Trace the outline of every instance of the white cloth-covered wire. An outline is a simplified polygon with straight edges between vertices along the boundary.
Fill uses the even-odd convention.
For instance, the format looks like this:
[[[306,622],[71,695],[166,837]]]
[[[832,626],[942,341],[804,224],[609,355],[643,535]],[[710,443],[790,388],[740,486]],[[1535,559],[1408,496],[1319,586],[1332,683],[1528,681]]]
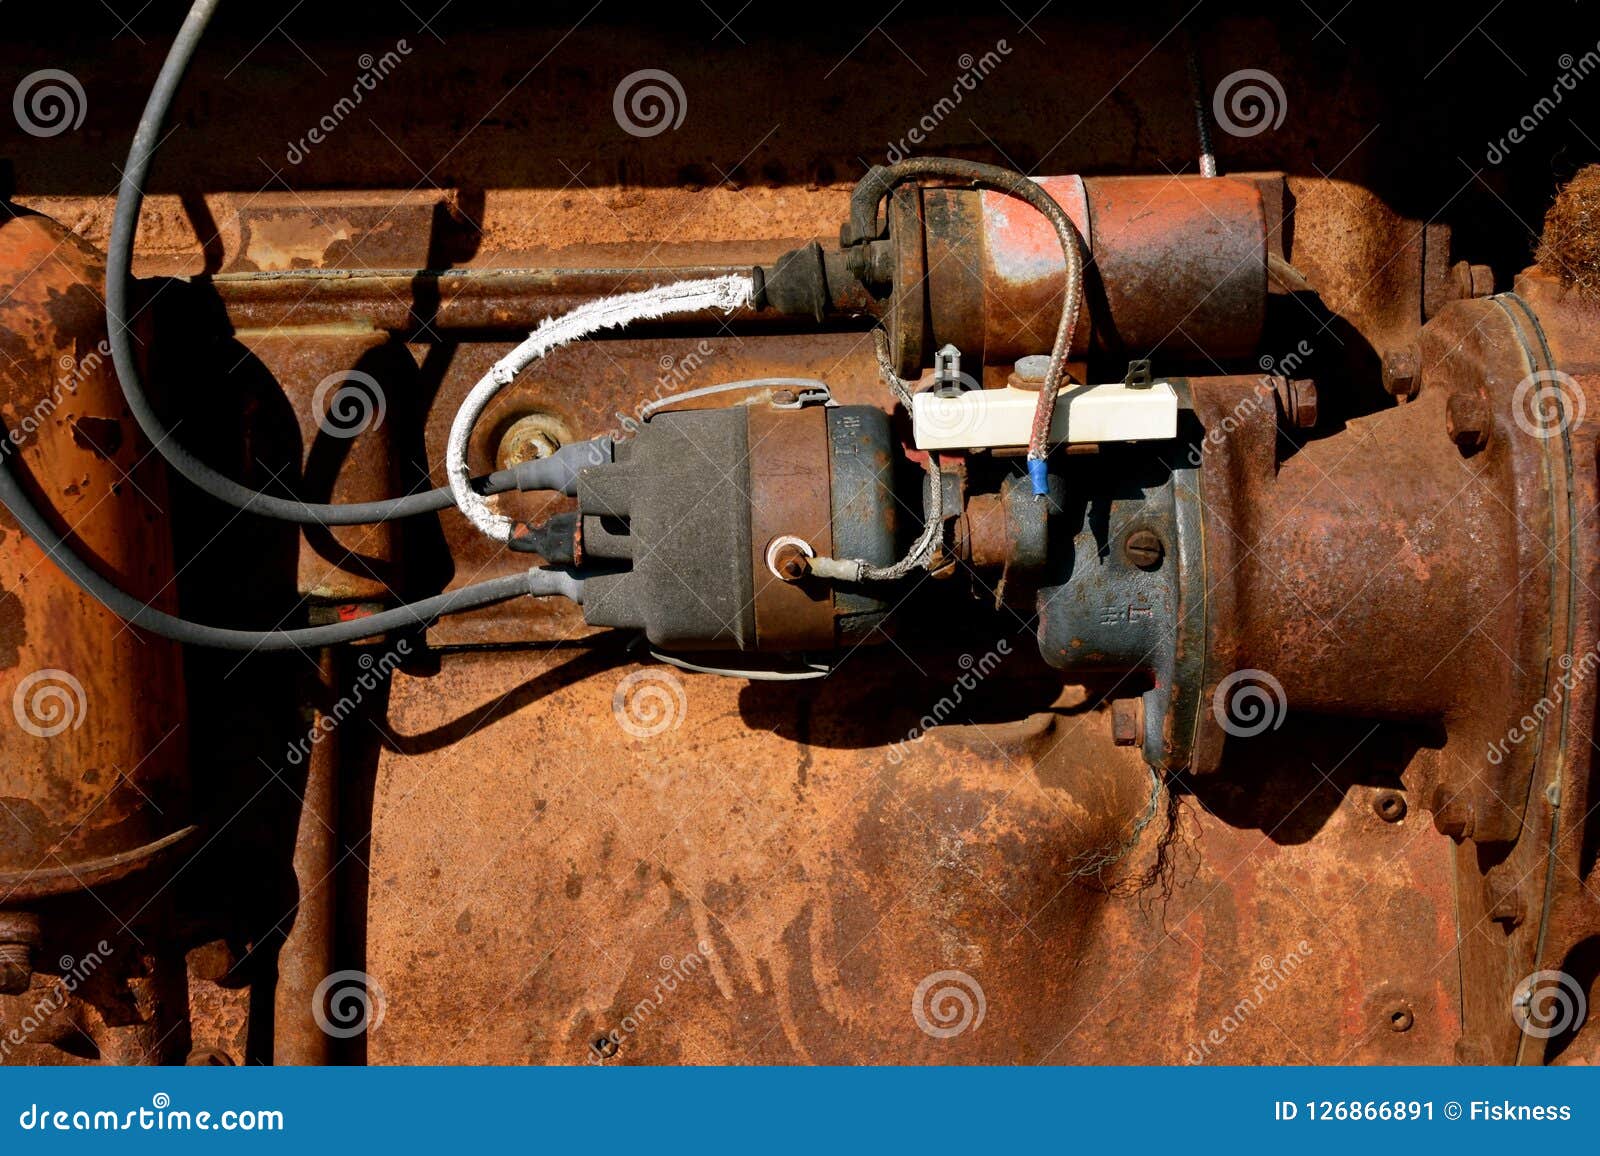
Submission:
[[[754,291],[753,279],[745,274],[681,281],[590,302],[556,318],[547,318],[514,350],[495,364],[469,393],[452,422],[446,449],[447,480],[457,506],[475,527],[497,542],[508,542],[516,523],[495,511],[469,484],[467,449],[473,428],[494,397],[514,380],[522,370],[551,351],[602,330],[621,327],[633,322],[710,309],[729,311],[751,303]]]

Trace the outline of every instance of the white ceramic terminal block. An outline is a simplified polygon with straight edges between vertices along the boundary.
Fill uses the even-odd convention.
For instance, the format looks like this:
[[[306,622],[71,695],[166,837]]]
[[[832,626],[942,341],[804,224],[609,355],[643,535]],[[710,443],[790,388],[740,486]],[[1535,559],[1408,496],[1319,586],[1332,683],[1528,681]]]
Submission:
[[[1137,389],[1121,383],[1077,386],[1057,396],[1051,429],[1051,444],[1079,444],[1174,439],[1177,431],[1177,397],[1169,383],[1159,382]],[[939,397],[929,393],[914,394],[912,414],[915,446],[920,449],[971,449],[1027,446],[1038,397],[1037,392],[1008,388],[971,390],[952,397]]]

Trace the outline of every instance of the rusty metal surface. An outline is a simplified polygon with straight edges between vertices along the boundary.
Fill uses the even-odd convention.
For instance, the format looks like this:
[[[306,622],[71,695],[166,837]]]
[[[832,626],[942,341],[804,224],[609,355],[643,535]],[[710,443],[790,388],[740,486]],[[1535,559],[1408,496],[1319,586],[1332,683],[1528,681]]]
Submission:
[[[1541,1053],[1507,1027],[1507,991],[1537,965],[1594,978],[1593,846],[1583,742],[1563,774],[1563,805],[1530,791],[1523,827],[1554,830],[1558,867],[1546,878],[1547,844],[1524,839],[1498,864],[1432,829],[1433,786],[1466,771],[1412,731],[1309,715],[1229,756],[1220,774],[1177,784],[1177,840],[1157,859],[1166,806],[1124,859],[1094,872],[1145,813],[1149,780],[1135,750],[1113,746],[1116,686],[1067,687],[1032,664],[1030,633],[1000,610],[950,650],[930,637],[973,613],[922,590],[909,638],[847,659],[842,678],[796,691],[639,667],[563,605],[492,609],[436,625],[427,638],[444,649],[397,674],[381,728],[352,727],[341,827],[372,822],[371,874],[340,914],[366,949],[334,948],[382,982],[388,1015],[369,1043],[376,1062],[1535,1061]],[[240,350],[196,379],[219,400],[262,387],[279,445],[255,460],[242,422],[214,442],[218,455],[301,473],[336,497],[368,497],[429,479],[454,402],[532,323],[599,293],[645,287],[667,265],[720,273],[834,232],[850,176],[921,116],[948,78],[889,84],[869,51],[841,61],[824,36],[751,34],[750,58],[831,83],[729,87],[721,58],[667,23],[628,30],[643,59],[672,70],[693,97],[688,130],[641,142],[608,120],[617,26],[576,27],[547,67],[507,94],[529,48],[564,34],[530,10],[493,29],[451,28],[451,51],[417,58],[338,142],[270,181],[259,157],[315,122],[348,79],[335,67],[319,82],[290,43],[225,26],[187,91],[140,234],[142,274],[202,274],[193,296],[239,330]],[[1505,559],[1436,549],[1438,534],[1479,533],[1508,544],[1507,516],[1473,487],[1506,495],[1504,410],[1477,457],[1462,457],[1435,396],[1343,426],[1377,389],[1382,362],[1452,301],[1448,206],[1482,237],[1518,184],[1548,184],[1545,165],[1486,175],[1460,199],[1453,155],[1429,164],[1428,125],[1397,127],[1380,105],[1411,85],[1432,25],[1371,36],[1358,65],[1308,68],[1271,21],[1228,12],[1199,37],[1209,63],[1267,69],[1287,82],[1293,117],[1283,130],[1220,140],[1227,168],[1287,171],[1288,194],[1261,203],[1265,232],[1307,279],[1309,294],[1268,287],[1269,318],[1298,322],[1338,371],[1319,375],[1327,439],[1291,453],[1273,482],[1269,446],[1241,437],[1239,466],[1260,510],[1211,533],[1211,640],[1286,667],[1295,695],[1318,707],[1453,716],[1490,700],[1513,716],[1543,687],[1485,644],[1517,629],[1503,606],[1448,664],[1450,688],[1419,667],[1430,640],[1415,617],[1480,612]],[[1152,173],[1182,214],[1194,126],[1171,78],[1183,66],[1123,15],[1051,11],[1037,26],[1057,49],[997,72],[938,132],[939,151],[1009,159],[1028,172]],[[861,333],[799,334],[789,321],[741,312],[562,351],[507,393],[472,449],[475,470],[492,466],[500,434],[530,408],[553,415],[579,436],[611,431],[663,392],[779,370],[826,378],[843,402],[885,402]],[[273,972],[248,939],[241,976],[189,978],[193,1033],[160,1034],[184,986],[144,957],[120,965],[34,1036],[24,1056],[45,1063],[207,1055],[257,1061]],[[448,516],[395,537],[343,531],[325,543],[257,539],[224,565],[212,603],[236,611],[230,580],[292,558],[284,590],[335,600],[378,595],[397,575],[431,590],[516,567]],[[19,138],[8,150],[22,194],[103,246],[110,184],[161,45],[152,36],[105,66],[100,43],[74,67],[93,93],[93,128],[64,142]],[[377,352],[392,424],[341,447],[334,474],[318,473],[310,398],[328,374],[367,366]],[[1555,354],[1594,397],[1593,313],[1535,276],[1521,282]],[[219,882],[241,889],[288,868],[295,832],[248,812],[220,841]],[[922,1031],[911,1008],[922,981],[950,969],[981,983],[988,1013],[977,1029],[943,1040]],[[365,13],[307,10],[287,27],[326,64],[365,51],[376,26]],[[93,707],[141,694],[147,720],[165,714],[178,680],[146,641],[129,676],[91,687]],[[293,920],[284,1007],[295,1011],[318,966],[326,914],[309,901]],[[1382,696],[1369,659],[1318,669],[1326,641],[1308,608],[1400,661]],[[926,65],[950,56],[947,19],[903,9],[891,27],[897,46]],[[620,680],[636,673],[662,689],[676,719],[657,735],[627,729]],[[1003,636],[1012,651],[961,713],[982,725],[922,723]],[[135,583],[151,522],[135,520],[130,537],[83,530],[95,557]],[[1512,371],[1472,344],[1430,359],[1508,388]],[[1421,517],[1397,488],[1440,499],[1450,468],[1468,470],[1466,507]],[[1593,439],[1578,431],[1575,505],[1594,508]],[[283,923],[303,880],[288,879],[288,896],[238,916],[257,932]],[[57,37],[14,40],[23,69],[58,66]],[[208,817],[223,820],[254,788],[255,759],[212,765],[245,788]],[[1576,533],[1560,564],[1580,576],[1595,571],[1593,534]],[[57,610],[93,642],[105,616],[62,595]],[[968,14],[975,45],[1016,31],[999,12]],[[1592,1036],[1549,1043],[1541,1058],[1600,1060]],[[1571,606],[1568,656],[1595,636],[1594,606]],[[281,720],[251,699],[251,736],[270,752]],[[85,459],[100,498],[113,479],[94,454],[60,442],[62,460]],[[103,834],[118,847],[163,834],[132,819]],[[1564,715],[1574,735],[1593,730],[1592,687]],[[219,711],[241,683],[220,677],[196,696]],[[549,514],[566,503],[507,497],[507,511]],[[103,911],[68,909],[75,935],[109,921]],[[151,344],[158,356],[189,328],[181,312]],[[1483,86],[1459,86],[1455,120],[1464,126]],[[159,726],[126,751],[165,759]],[[974,557],[1007,552],[973,521]],[[64,797],[81,814],[98,796],[77,781]],[[1340,573],[1309,572],[1322,549],[1346,561]],[[500,109],[463,138],[459,115]],[[1254,596],[1237,598],[1235,567],[1250,568]],[[0,999],[0,1029],[16,1023],[23,1005]],[[100,509],[139,504],[126,485]],[[1216,321],[1248,328],[1253,306]],[[26,594],[48,580],[34,558]]]
[[[1154,352],[1188,360],[1204,356],[1218,361],[1254,351],[1259,343],[1266,311],[1268,230],[1260,192],[1255,182],[1232,179],[1103,177],[1084,181],[1093,261],[1088,301],[1096,348],[1126,349],[1139,357]],[[1020,312],[1027,309],[1026,300],[1010,306]]]
[[[75,587],[6,516],[0,532],[0,686],[16,720],[0,730],[0,907],[118,877],[152,855],[185,827],[187,764],[181,654],[175,645],[137,635]],[[170,609],[175,603],[164,479],[124,410],[111,369],[99,293],[104,271],[89,246],[41,216],[0,214],[0,406],[8,436],[0,447],[77,545],[127,588]]]
[[[1448,1061],[1457,1026],[1451,916],[1434,898],[1449,895],[1449,853],[1444,839],[1415,837],[1422,814],[1389,825],[1372,813],[1370,788],[1350,782],[1310,787],[1305,766],[1328,736],[1278,748],[1235,785],[1185,802],[1178,889],[1109,896],[1106,887],[1137,875],[1153,853],[1154,829],[1128,862],[1076,881],[1071,876],[1117,845],[1145,805],[1149,779],[1136,752],[1113,748],[1101,711],[1023,670],[1025,637],[985,691],[983,716],[1027,720],[1027,726],[949,727],[906,743],[920,712],[964,670],[951,656],[874,664],[853,658],[849,675],[803,691],[645,668],[672,701],[665,729],[646,737],[612,701],[620,679],[641,669],[606,656],[484,654],[447,657],[434,674],[396,680],[375,813],[370,969],[389,995],[389,1013],[369,1044],[374,1062],[593,1062],[592,1043],[633,1020],[611,1062],[1180,1062],[1200,1047],[1207,1062]],[[967,972],[987,993],[982,1029],[939,1040],[918,1029],[911,1003],[920,981],[948,968]],[[1302,982],[1284,984],[1220,1047],[1205,1040],[1293,952],[1303,961]],[[1378,992],[1403,990],[1418,1010],[1415,1029],[1399,1036],[1380,1023]],[[662,975],[689,976],[647,1013]],[[474,792],[454,790],[459,765],[477,767]]]

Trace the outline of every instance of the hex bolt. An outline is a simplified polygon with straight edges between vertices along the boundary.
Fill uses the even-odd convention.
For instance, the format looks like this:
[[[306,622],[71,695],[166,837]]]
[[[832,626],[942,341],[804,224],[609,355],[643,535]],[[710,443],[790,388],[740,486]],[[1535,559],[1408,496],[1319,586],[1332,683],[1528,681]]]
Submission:
[[[1489,908],[1489,919],[1493,922],[1501,924],[1508,934],[1525,921],[1526,909],[1520,891],[1512,887],[1493,896]]]
[[[41,930],[38,917],[28,913],[6,912],[0,914],[0,994],[16,994],[26,991],[31,984],[33,971],[32,965],[33,951],[41,944]]]
[[[1494,276],[1492,267],[1485,264],[1474,264],[1463,260],[1455,263],[1451,269],[1451,277],[1455,293],[1458,299],[1470,300],[1492,296],[1494,291]]]
[[[1388,350],[1384,356],[1382,366],[1382,379],[1386,391],[1397,398],[1408,400],[1416,396],[1420,383],[1420,355],[1414,347]]]
[[[1015,362],[1012,374],[1008,377],[1008,385],[1014,388],[1037,392],[1042,386],[1048,371],[1050,360],[1049,355],[1035,354],[1022,357]]]
[[[1453,792],[1447,784],[1442,783],[1435,787],[1431,800],[1435,828],[1441,833],[1459,842],[1471,837],[1475,824],[1474,808],[1463,792]]]
[[[1397,823],[1406,816],[1407,806],[1404,796],[1399,792],[1394,790],[1379,791],[1372,801],[1372,808],[1379,818],[1388,823]]]
[[[1111,723],[1113,744],[1119,746],[1135,746],[1140,744],[1144,730],[1143,705],[1143,698],[1116,699],[1111,706]]]
[[[1287,385],[1286,405],[1285,410],[1290,422],[1296,428],[1308,430],[1316,426],[1318,418],[1318,398],[1315,382],[1310,379],[1290,379]]]
[[[1140,569],[1150,571],[1160,567],[1164,559],[1165,547],[1163,541],[1154,531],[1147,529],[1137,529],[1132,531],[1123,539],[1122,548],[1123,556],[1128,563]]]
[[[1446,406],[1446,426],[1447,434],[1463,453],[1471,453],[1483,449],[1488,443],[1493,422],[1487,402],[1476,390],[1463,390],[1451,393]]]

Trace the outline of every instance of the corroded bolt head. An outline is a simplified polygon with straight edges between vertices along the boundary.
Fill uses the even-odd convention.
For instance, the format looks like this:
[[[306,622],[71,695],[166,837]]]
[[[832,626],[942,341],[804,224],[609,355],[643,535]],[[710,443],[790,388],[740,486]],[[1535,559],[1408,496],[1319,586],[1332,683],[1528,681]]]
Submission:
[[[1118,746],[1136,746],[1141,742],[1143,729],[1143,698],[1116,699],[1111,706],[1111,722],[1113,743]]]
[[[1385,389],[1393,396],[1408,399],[1415,396],[1420,383],[1420,356],[1415,348],[1390,349],[1383,357],[1382,376]]]
[[[1458,842],[1471,837],[1475,823],[1474,807],[1462,791],[1453,790],[1448,784],[1441,783],[1432,791],[1431,806],[1436,830]]]
[[[1446,422],[1447,434],[1463,452],[1472,452],[1481,449],[1488,444],[1493,422],[1486,400],[1475,390],[1462,390],[1451,394],[1446,405]]]
[[[1524,922],[1526,914],[1525,904],[1519,891],[1512,889],[1493,896],[1489,911],[1489,917],[1491,921],[1502,924],[1508,932],[1519,926]]]
[[[0,912],[0,994],[17,994],[27,990],[31,984],[33,972],[32,964],[33,952],[41,943],[41,925],[36,915],[18,912]]]
[[[1293,379],[1288,384],[1286,413],[1291,423],[1295,428],[1308,429],[1315,427],[1318,419],[1318,402],[1315,382],[1310,379]]]
[[[1473,264],[1463,260],[1455,263],[1451,269],[1451,277],[1457,298],[1467,300],[1487,297],[1494,294],[1494,274],[1491,266],[1484,264]]]
[[[1131,564],[1143,570],[1154,570],[1160,566],[1164,557],[1165,547],[1161,539],[1155,532],[1148,529],[1135,529],[1124,538],[1122,547],[1124,558]]]

